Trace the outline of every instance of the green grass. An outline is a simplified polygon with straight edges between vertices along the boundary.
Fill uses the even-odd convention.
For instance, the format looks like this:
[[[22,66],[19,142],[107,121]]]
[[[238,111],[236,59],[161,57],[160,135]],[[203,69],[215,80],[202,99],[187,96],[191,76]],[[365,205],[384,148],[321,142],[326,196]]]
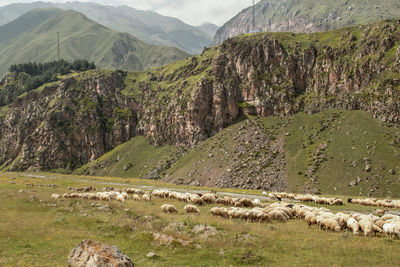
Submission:
[[[137,266],[264,266],[268,265],[281,266],[359,266],[363,265],[390,266],[398,265],[398,251],[399,241],[381,237],[369,237],[357,236],[347,233],[333,233],[321,231],[314,227],[308,228],[306,222],[299,220],[293,220],[287,223],[249,223],[239,220],[230,220],[214,217],[209,213],[210,205],[200,207],[202,215],[188,216],[182,212],[184,203],[168,200],[154,199],[149,203],[128,201],[124,204],[109,201],[110,211],[99,211],[90,206],[93,201],[81,200],[50,200],[51,193],[67,193],[67,186],[75,187],[93,185],[102,188],[101,182],[126,182],[120,178],[91,178],[89,182],[84,182],[82,177],[38,173],[52,180],[28,177],[20,173],[0,174],[0,211],[2,216],[0,222],[0,266],[65,266],[70,250],[84,239],[93,239],[116,246],[129,256]],[[169,245],[159,245],[152,237],[151,233],[162,233],[189,241],[190,245],[185,247],[176,242]],[[204,239],[200,236],[192,233],[191,229],[198,224],[205,224],[213,226],[218,230],[217,235]],[[159,212],[162,203],[171,203],[181,211],[176,215],[169,215]],[[161,257],[153,259],[147,259],[146,254],[152,250]],[[347,205],[343,208],[359,211],[361,207],[357,205]],[[157,188],[165,186],[161,182],[147,181]],[[131,180],[130,186],[138,186],[138,182],[143,185],[143,180]],[[15,186],[8,183],[10,177],[16,177]],[[173,227],[170,223],[182,223],[181,229]],[[57,184],[58,188],[54,189],[47,187],[46,184]],[[36,186],[31,189],[24,185],[31,182]],[[46,203],[56,203],[57,207],[46,207]],[[31,194],[36,196],[36,201],[30,201]],[[16,193],[21,189],[25,189],[25,193]]]
[[[156,147],[152,146],[146,138],[139,136],[133,138],[129,141],[117,147],[113,150],[107,153],[98,159],[76,170],[75,173],[92,173],[98,175],[127,177],[142,177],[161,164],[161,161],[167,157],[172,155],[178,151],[177,147],[170,146]],[[124,166],[126,170],[124,172]]]
[[[291,135],[286,137],[287,147],[289,189],[295,191],[299,191],[305,179],[303,175],[314,158],[309,154],[315,151],[318,145],[327,143],[326,156],[327,160],[321,163],[316,174],[321,192],[330,193],[341,192],[342,194],[355,195],[360,194],[365,195],[369,194],[384,196],[400,196],[398,183],[400,182],[398,175],[390,175],[388,170],[393,169],[398,170],[398,147],[392,141],[400,132],[397,127],[386,127],[379,121],[360,111],[328,111],[313,115],[298,114],[292,118],[287,130]],[[373,170],[369,173],[364,171],[366,164],[364,159],[369,159]],[[352,187],[348,186],[350,182],[358,178],[362,179],[359,185]],[[373,192],[369,192],[373,187],[379,187]],[[356,166],[350,166],[354,161]]]

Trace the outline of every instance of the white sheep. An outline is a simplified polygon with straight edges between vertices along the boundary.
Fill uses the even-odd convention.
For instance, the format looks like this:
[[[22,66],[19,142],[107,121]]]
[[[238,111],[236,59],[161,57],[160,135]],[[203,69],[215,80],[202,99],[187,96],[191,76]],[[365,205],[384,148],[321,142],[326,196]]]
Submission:
[[[161,206],[161,208],[162,212],[167,213],[176,213],[179,211],[172,205],[169,204],[165,204]]]
[[[200,211],[196,206],[192,205],[186,205],[184,208],[184,210],[188,213],[195,213],[200,214]]]
[[[61,196],[58,194],[52,194],[51,197],[53,199],[59,199]]]
[[[146,193],[142,195],[142,200],[148,202],[152,201],[151,200],[151,195]]]

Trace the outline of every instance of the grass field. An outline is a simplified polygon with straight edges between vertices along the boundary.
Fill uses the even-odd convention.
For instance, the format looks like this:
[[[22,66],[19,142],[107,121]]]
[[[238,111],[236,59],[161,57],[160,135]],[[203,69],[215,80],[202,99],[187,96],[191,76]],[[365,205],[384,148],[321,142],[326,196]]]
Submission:
[[[333,233],[321,231],[316,228],[309,229],[306,223],[300,220],[293,220],[286,223],[250,223],[213,217],[209,212],[210,205],[200,207],[202,215],[188,215],[183,213],[184,202],[154,198],[150,203],[128,201],[124,204],[115,202],[99,203],[110,207],[102,210],[91,206],[96,201],[80,200],[51,200],[51,194],[68,192],[67,186],[76,187],[94,185],[99,191],[104,186],[126,187],[150,186],[154,188],[166,188],[166,184],[152,181],[118,178],[105,178],[70,176],[55,174],[34,174],[38,177],[29,176],[25,173],[0,173],[0,266],[66,266],[68,252],[83,239],[94,239],[118,247],[132,259],[136,266],[331,266],[398,266],[400,262],[398,255],[400,241],[383,237],[369,237],[357,236],[347,233]],[[181,211],[176,215],[161,214],[160,204],[171,203]],[[353,210],[371,212],[373,208],[354,205],[346,205],[342,207],[327,207],[336,210]],[[164,235],[174,241],[169,244],[162,244],[152,236],[156,233]],[[215,230],[203,233],[192,231],[198,225],[215,226]],[[239,190],[224,190],[236,193],[256,194],[260,195],[261,191]],[[159,256],[154,258],[146,258],[147,252],[154,252]],[[189,190],[195,188],[167,185],[178,189]],[[46,206],[55,202],[56,207]],[[58,185],[54,189],[47,185]],[[17,192],[23,188],[22,194]],[[15,184],[8,183],[15,180]],[[33,187],[26,186],[33,183]]]

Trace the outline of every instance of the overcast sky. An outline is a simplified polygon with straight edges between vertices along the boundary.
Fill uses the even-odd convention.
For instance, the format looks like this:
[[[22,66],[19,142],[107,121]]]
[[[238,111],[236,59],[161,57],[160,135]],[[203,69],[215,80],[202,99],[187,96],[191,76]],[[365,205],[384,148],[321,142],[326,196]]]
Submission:
[[[220,26],[243,9],[251,5],[252,5],[252,0],[80,0],[86,2],[95,2],[106,5],[127,5],[137,9],[146,10],[152,10],[161,14],[178,18],[189,24],[197,26],[205,22],[211,22]],[[24,2],[33,2],[35,1],[23,0],[0,0],[0,6],[1,6],[13,3]],[[44,1],[47,2],[68,2],[64,0],[53,0],[51,1]]]

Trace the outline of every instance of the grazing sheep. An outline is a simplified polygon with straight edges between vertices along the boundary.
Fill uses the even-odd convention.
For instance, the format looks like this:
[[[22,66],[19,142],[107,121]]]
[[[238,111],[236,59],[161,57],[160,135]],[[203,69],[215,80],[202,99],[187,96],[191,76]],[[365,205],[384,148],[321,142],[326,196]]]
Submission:
[[[359,222],[360,227],[364,233],[365,236],[369,235],[373,233],[374,233],[374,224],[373,220],[366,217],[362,217],[360,221]]]
[[[61,196],[58,194],[52,194],[51,197],[53,199],[59,199]]]
[[[117,192],[116,199],[117,201],[121,202],[125,202],[126,198],[126,196],[122,194],[118,193]]]
[[[255,199],[251,202],[253,202],[252,205],[256,207],[261,207],[262,205],[261,201],[259,199]]]
[[[132,199],[135,201],[140,201],[141,199],[139,195],[137,194],[133,194]]]
[[[145,194],[145,192],[143,190],[134,188],[124,188],[126,189],[122,190],[128,194]]]
[[[161,208],[162,212],[167,213],[176,213],[179,211],[172,205],[169,204],[165,204],[161,206]]]
[[[148,202],[152,201],[151,200],[151,195],[146,193],[142,195],[142,200]]]
[[[209,194],[205,194],[200,198],[206,203],[210,203],[208,204],[214,203],[216,199],[214,194],[211,194],[207,193]]]
[[[347,228],[353,231],[353,234],[358,235],[359,233],[360,226],[357,220],[356,220],[352,217],[350,217],[347,221]]]
[[[385,232],[386,236],[388,236],[400,238],[400,223],[398,222],[393,222],[389,223],[385,223],[383,226],[383,231]]]
[[[195,213],[200,214],[200,211],[196,206],[192,205],[186,205],[184,208],[184,210],[188,213]]]
[[[311,212],[307,212],[305,215],[305,219],[309,227],[310,227],[315,224],[317,223],[316,216],[315,214]]]

